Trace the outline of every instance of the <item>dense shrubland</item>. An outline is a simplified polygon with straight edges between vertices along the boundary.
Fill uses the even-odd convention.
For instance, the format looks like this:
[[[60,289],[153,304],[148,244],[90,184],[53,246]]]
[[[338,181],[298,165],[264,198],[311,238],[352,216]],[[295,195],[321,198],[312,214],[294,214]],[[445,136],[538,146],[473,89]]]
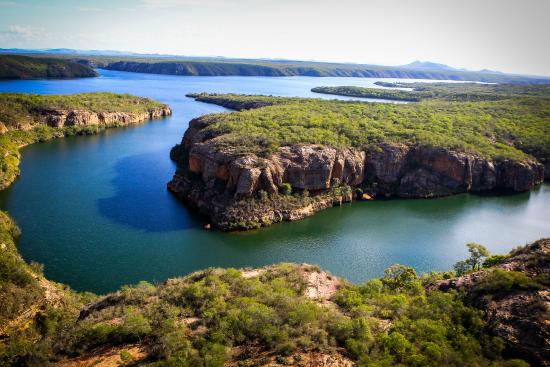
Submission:
[[[0,93],[0,121],[9,129],[14,129],[29,122],[33,125],[38,124],[45,124],[43,113],[46,111],[51,110],[84,110],[94,112],[117,112],[140,113],[146,112],[165,106],[161,103],[147,98],[133,96],[128,94],[119,94],[103,92],[97,93],[84,93],[68,95],[46,95],[14,93]]]
[[[318,267],[308,265],[282,264],[256,270],[208,269],[155,286],[146,282],[123,287],[118,292],[101,297],[88,294],[79,294],[44,280],[37,266],[28,266],[20,258],[12,243],[18,232],[7,216],[2,213],[1,240],[10,243],[7,256],[0,257],[0,293],[4,306],[1,312],[0,365],[43,366],[56,361],[98,353],[106,348],[119,348],[121,357],[129,365],[174,366],[221,366],[232,360],[243,366],[271,363],[301,365],[302,358],[310,353],[340,355],[362,366],[529,366],[525,361],[505,358],[505,341],[487,332],[487,323],[484,311],[472,305],[470,299],[460,292],[435,290],[432,285],[440,280],[454,277],[454,272],[417,275],[413,268],[396,264],[387,269],[382,278],[355,285],[329,275],[322,281],[336,285],[328,300],[308,296],[312,276],[323,275]],[[473,292],[481,297],[509,292],[515,289],[547,288],[549,283],[520,272],[488,269]],[[488,254],[480,244],[469,245],[471,256],[466,262],[476,267],[465,272],[472,273]],[[126,349],[138,345],[146,356],[137,361]],[[17,315],[29,308],[36,311],[33,316],[22,320]],[[48,302],[44,294],[50,292]]]
[[[262,156],[267,156],[280,146],[304,143],[315,143],[338,147],[356,147],[362,149],[371,149],[383,143],[399,143],[446,148],[473,153],[496,159],[523,159],[528,153],[543,161],[550,159],[550,95],[546,86],[513,86],[508,91],[511,97],[500,100],[466,101],[449,101],[436,98],[409,104],[388,104],[260,96],[201,94],[192,96],[199,100],[244,110],[235,113],[207,115],[201,119],[207,126],[206,131],[213,136],[217,147],[238,147],[242,153],[255,153]]]
[[[537,85],[497,84],[490,85],[475,83],[399,83],[377,82],[375,84],[385,88],[369,88],[354,86],[322,87],[316,87],[311,90],[317,93],[339,95],[363,98],[378,98],[407,101],[418,101],[428,99],[437,99],[451,101],[468,101],[472,102],[481,101],[494,101],[508,99],[519,96],[550,97],[550,84]],[[394,88],[406,88],[404,90]]]

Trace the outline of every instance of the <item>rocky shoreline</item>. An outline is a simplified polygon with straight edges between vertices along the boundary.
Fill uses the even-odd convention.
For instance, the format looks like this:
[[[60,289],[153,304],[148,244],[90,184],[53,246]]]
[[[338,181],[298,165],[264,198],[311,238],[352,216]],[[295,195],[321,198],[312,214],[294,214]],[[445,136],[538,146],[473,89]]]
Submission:
[[[254,228],[285,220],[300,219],[336,204],[363,198],[363,192],[371,197],[430,198],[468,192],[524,192],[543,182],[545,175],[545,166],[534,159],[527,158],[520,161],[490,159],[477,155],[447,149],[397,144],[383,144],[368,151],[351,148],[339,149],[321,145],[307,144],[280,147],[271,155],[265,158],[252,154],[239,154],[232,152],[231,148],[220,148],[203,129],[208,125],[199,117],[191,121],[181,143],[172,149],[171,157],[177,164],[177,170],[172,180],[168,183],[168,189],[208,217],[216,227],[225,230]],[[289,184],[295,193],[292,200],[279,192],[282,184]]]

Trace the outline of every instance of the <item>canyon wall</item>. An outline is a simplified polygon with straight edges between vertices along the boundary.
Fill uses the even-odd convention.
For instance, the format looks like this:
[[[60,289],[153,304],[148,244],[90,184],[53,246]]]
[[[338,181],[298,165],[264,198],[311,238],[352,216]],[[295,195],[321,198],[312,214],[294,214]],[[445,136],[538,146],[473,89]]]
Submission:
[[[488,159],[478,155],[444,149],[396,144],[384,144],[366,151],[352,148],[338,149],[320,145],[307,144],[281,147],[268,158],[262,158],[252,154],[241,155],[219,147],[205,133],[200,119],[194,119],[183,137],[182,143],[174,148],[170,156],[179,164],[174,177],[168,185],[169,189],[183,199],[198,207],[219,226],[217,219],[224,211],[223,222],[233,221],[227,214],[234,203],[258,196],[260,192],[276,194],[283,183],[289,183],[295,191],[306,191],[313,197],[317,197],[323,203],[308,211],[307,215],[332,205],[333,201],[327,199],[327,194],[337,185],[361,188],[372,197],[429,198],[467,192],[483,192],[496,191],[519,192],[527,191],[543,181],[545,166],[533,159],[525,159],[521,161]],[[271,219],[266,222],[292,219],[292,214],[268,214]],[[345,191],[335,201],[348,201],[352,199]],[[275,210],[267,203],[261,210],[269,212]],[[237,215],[247,215],[240,210]]]

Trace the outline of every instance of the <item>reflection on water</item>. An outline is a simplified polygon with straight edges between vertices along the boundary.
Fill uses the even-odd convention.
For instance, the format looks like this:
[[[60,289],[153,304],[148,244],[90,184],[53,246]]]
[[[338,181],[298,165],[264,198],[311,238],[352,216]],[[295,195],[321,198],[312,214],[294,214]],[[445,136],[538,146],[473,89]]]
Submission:
[[[182,77],[103,71],[102,78],[64,81],[20,81],[0,82],[0,90],[40,93],[69,93],[95,91],[121,92],[153,97],[171,105],[175,114],[171,117],[134,127],[109,130],[96,136],[68,138],[30,146],[23,149],[22,174],[14,185],[0,194],[0,207],[15,218],[23,232],[19,247],[25,259],[44,263],[47,277],[69,284],[76,289],[103,292],[141,280],[157,281],[211,266],[237,267],[258,266],[285,261],[314,263],[354,281],[361,281],[382,274],[384,268],[394,263],[413,265],[419,271],[444,270],[466,255],[465,243],[472,241],[484,243],[494,252],[506,252],[514,247],[550,234],[550,186],[544,185],[529,193],[510,196],[487,196],[465,195],[429,200],[394,200],[353,203],[330,209],[298,222],[278,224],[269,228],[243,233],[225,233],[203,230],[197,217],[166,190],[166,184],[174,174],[175,166],[169,159],[169,149],[180,141],[189,119],[207,113],[225,111],[221,107],[200,103],[185,97],[186,93],[203,91],[253,93],[292,96],[312,96],[308,89],[320,85],[354,85],[371,86],[377,79],[333,78]]]

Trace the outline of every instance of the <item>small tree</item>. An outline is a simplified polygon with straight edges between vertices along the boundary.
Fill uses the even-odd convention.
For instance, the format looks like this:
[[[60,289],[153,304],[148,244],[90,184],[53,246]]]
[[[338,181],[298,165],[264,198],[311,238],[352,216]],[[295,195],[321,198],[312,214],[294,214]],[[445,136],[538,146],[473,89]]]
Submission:
[[[401,289],[409,286],[413,281],[417,279],[417,275],[415,270],[411,267],[406,266],[398,264],[395,264],[384,270],[384,276],[382,280],[383,285],[393,290],[397,289]]]
[[[462,260],[464,261],[459,261],[454,265],[454,269],[457,275],[459,276],[463,275],[467,273],[471,270],[471,268],[469,264],[466,260]]]
[[[457,262],[454,266],[455,270],[458,276],[465,274],[469,272],[474,271],[481,269],[483,262],[484,258],[489,257],[489,252],[486,247],[480,244],[471,242],[467,244],[468,250],[470,254],[469,258],[465,260]]]
[[[470,253],[470,258],[467,260],[473,270],[478,270],[482,267],[483,259],[488,256],[489,256],[489,252],[486,247],[478,243],[472,243],[467,243],[468,250]]]

